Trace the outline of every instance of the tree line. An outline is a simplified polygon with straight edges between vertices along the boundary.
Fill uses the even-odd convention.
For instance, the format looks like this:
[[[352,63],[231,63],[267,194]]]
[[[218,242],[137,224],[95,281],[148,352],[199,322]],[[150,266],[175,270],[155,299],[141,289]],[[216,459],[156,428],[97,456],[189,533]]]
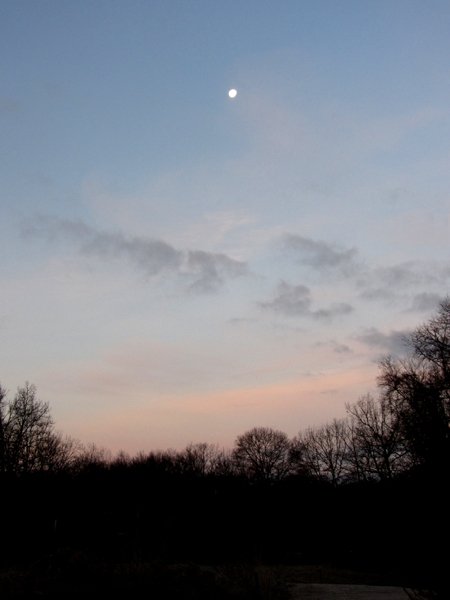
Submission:
[[[366,395],[347,405],[346,417],[303,430],[293,437],[270,427],[255,427],[238,436],[231,450],[208,443],[192,443],[180,451],[168,450],[111,455],[107,449],[84,445],[57,432],[48,403],[39,399],[35,386],[25,383],[10,400],[3,387],[0,392],[0,502],[2,543],[0,547],[0,596],[2,568],[22,569],[25,564],[39,564],[39,572],[51,573],[52,581],[61,577],[63,589],[68,581],[84,580],[88,589],[95,571],[99,590],[104,589],[104,573],[116,569],[122,574],[132,567],[140,578],[141,565],[177,564],[186,561],[197,564],[251,563],[302,564],[332,563],[348,568],[379,570],[385,573],[384,582],[409,586],[419,585],[443,589],[442,598],[448,597],[448,554],[444,548],[450,533],[448,523],[450,441],[449,436],[450,398],[450,300],[446,300],[430,320],[413,331],[405,341],[410,353],[404,358],[386,357],[380,364],[377,395]]]
[[[256,427],[238,436],[233,449],[228,451],[207,443],[192,443],[180,452],[171,451],[142,453],[132,458],[121,452],[113,459],[106,451],[93,446],[87,447],[56,432],[48,404],[38,399],[35,386],[28,383],[18,389],[12,401],[7,401],[7,393],[0,385],[0,472],[20,474],[43,471],[78,470],[94,464],[100,465],[129,464],[153,461],[178,474],[217,475],[235,475],[263,481],[275,481],[294,476],[310,476],[336,485],[353,481],[388,480],[416,469],[441,474],[448,470],[450,451],[450,299],[442,302],[436,315],[405,338],[405,346],[410,350],[407,358],[387,357],[380,362],[377,397],[369,394],[346,406],[347,416],[319,426],[307,428],[290,440],[284,432],[267,427]]]

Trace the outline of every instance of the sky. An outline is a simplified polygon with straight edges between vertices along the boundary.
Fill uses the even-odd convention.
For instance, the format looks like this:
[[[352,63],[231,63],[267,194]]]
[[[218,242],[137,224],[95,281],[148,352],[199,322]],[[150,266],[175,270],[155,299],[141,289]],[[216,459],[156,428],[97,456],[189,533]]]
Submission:
[[[231,448],[237,436],[257,425],[283,430],[290,436],[345,415],[345,405],[370,392],[375,394],[379,357],[405,353],[404,336],[433,315],[450,287],[450,5],[447,1],[257,0],[78,0],[0,0],[0,381],[11,397],[26,380],[36,385],[39,398],[49,403],[58,430],[87,443],[132,453],[208,442]],[[230,87],[239,91],[235,99],[227,97]]]

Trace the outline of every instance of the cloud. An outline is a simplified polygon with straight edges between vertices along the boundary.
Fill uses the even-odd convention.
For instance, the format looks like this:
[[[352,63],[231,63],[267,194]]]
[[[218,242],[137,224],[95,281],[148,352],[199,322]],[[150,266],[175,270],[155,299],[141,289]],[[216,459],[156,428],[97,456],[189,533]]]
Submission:
[[[414,296],[410,309],[412,311],[424,312],[432,310],[436,310],[440,303],[443,301],[444,297],[438,294],[423,292],[425,293],[420,293]]]
[[[425,266],[413,261],[409,261],[403,263],[375,269],[372,275],[378,279],[382,285],[388,287],[392,286],[405,287],[414,286],[418,284],[430,283],[436,281],[436,275],[433,275]]]
[[[277,312],[286,316],[301,316],[310,317],[318,319],[328,319],[340,315],[348,314],[353,311],[353,307],[346,303],[338,303],[330,305],[327,309],[312,310],[311,306],[312,302],[310,289],[306,286],[302,285],[292,285],[282,280],[277,287],[275,296],[272,301],[260,303],[260,307]]]
[[[327,319],[345,315],[350,314],[354,309],[350,304],[346,303],[333,303],[329,308],[325,309],[320,309],[312,313],[312,316],[319,319]]]
[[[327,342],[318,342],[314,345],[319,348],[331,348],[334,353],[341,354],[352,354],[353,350],[346,344],[340,343],[334,340],[330,340]]]
[[[246,268],[245,263],[233,259],[222,253],[212,253],[197,250],[193,251],[187,251],[185,258],[187,271],[196,278],[190,287],[193,291],[208,292],[214,291],[222,285],[225,279],[238,277],[246,274]]]
[[[260,304],[263,307],[288,316],[296,316],[309,315],[311,311],[311,300],[309,288],[303,285],[291,285],[286,282],[282,281],[278,285],[275,297],[272,301]]]
[[[352,353],[352,351],[350,347],[348,345],[344,344],[336,344],[333,349],[335,353],[342,354]]]
[[[293,253],[299,263],[313,268],[320,271],[325,270],[338,270],[346,274],[350,274],[354,272],[357,267],[356,257],[358,253],[355,248],[346,249],[320,240],[316,240],[295,234],[285,234],[282,240],[282,244],[285,249]]]
[[[367,282],[363,285],[366,286],[367,284],[367,288],[362,290],[360,294],[361,298],[366,300],[373,301],[390,302],[398,298],[398,290],[380,287],[370,287],[370,283]],[[364,287],[360,282],[358,287]]]
[[[405,354],[405,350],[407,349],[407,344],[406,339],[411,332],[409,330],[397,331],[392,331],[386,335],[375,327],[368,329],[362,334],[356,337],[357,340],[369,346],[382,349],[386,352],[394,354]]]
[[[317,240],[296,234],[286,233],[281,238],[282,248],[293,256],[297,263],[307,266],[324,275],[343,277],[359,291],[359,297],[365,300],[408,304],[412,302],[411,310],[425,311],[435,307],[443,297],[438,292],[450,279],[450,268],[448,262],[416,259],[385,265],[374,265],[360,258],[358,249],[351,247],[344,247],[321,240]],[[334,306],[333,313],[346,312],[345,306]],[[315,316],[328,316],[326,310],[322,314],[319,310]],[[415,294],[414,299],[410,299]]]
[[[400,300],[405,303],[405,293],[417,292],[420,288],[441,287],[443,283],[449,279],[450,273],[448,266],[428,261],[409,261],[383,267],[375,267],[358,276],[355,283],[360,290],[360,296],[366,300],[387,301]],[[415,293],[410,310],[425,311],[436,307],[442,297],[436,293],[426,292]]]
[[[61,240],[74,243],[78,251],[85,255],[111,260],[125,259],[150,277],[166,272],[186,277],[190,280],[189,289],[193,291],[204,292],[216,291],[226,280],[245,275],[247,271],[246,263],[234,259],[222,253],[214,253],[197,250],[180,250],[162,240],[142,237],[129,237],[120,232],[107,232],[99,231],[81,221],[73,221],[49,217],[39,217],[24,223],[23,233],[27,236],[43,237],[52,242]]]
[[[258,320],[254,318],[250,317],[235,317],[227,320],[227,323],[234,326],[249,324],[255,323],[259,321]]]

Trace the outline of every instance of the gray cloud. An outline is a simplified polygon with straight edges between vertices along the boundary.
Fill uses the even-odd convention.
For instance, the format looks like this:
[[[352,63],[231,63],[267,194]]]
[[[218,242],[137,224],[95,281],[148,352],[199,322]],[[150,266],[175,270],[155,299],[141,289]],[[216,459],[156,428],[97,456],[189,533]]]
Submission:
[[[318,342],[314,345],[317,347],[330,347],[335,353],[340,354],[349,354],[353,353],[353,351],[348,345],[341,343],[338,342],[334,340],[329,340],[329,342]]]
[[[359,276],[356,281],[361,297],[370,300],[390,301],[400,298],[403,293],[409,290],[416,290],[423,286],[440,285],[449,278],[450,273],[448,267],[436,264],[414,261],[410,261],[389,266],[374,268]],[[437,294],[424,293],[416,294],[416,307],[412,310],[427,310],[434,301],[438,302],[440,298]]]
[[[356,259],[357,255],[357,250],[353,248],[346,249],[320,240],[314,240],[300,235],[292,234],[285,234],[282,239],[283,247],[294,254],[298,262],[311,267],[317,270],[337,270],[347,275],[355,272],[358,267]]]
[[[274,311],[287,316],[301,316],[310,317],[318,319],[329,319],[339,315],[348,314],[353,311],[353,307],[346,303],[339,303],[330,305],[327,309],[312,310],[311,306],[312,302],[310,289],[303,285],[292,285],[282,280],[277,287],[274,299],[269,302],[260,303],[260,307]]]
[[[246,317],[235,317],[230,319],[229,320],[228,318],[227,323],[234,326],[250,324],[258,322],[258,320],[254,318]]]
[[[247,271],[247,264],[220,253],[213,253],[197,250],[180,250],[161,240],[141,237],[128,237],[119,232],[105,232],[99,231],[81,221],[75,221],[46,217],[39,217],[24,223],[23,233],[27,236],[45,237],[49,242],[60,241],[74,243],[78,251],[85,255],[108,259],[125,259],[149,276],[155,276],[164,272],[170,272],[190,279],[189,290],[201,292],[216,291],[226,280],[245,275]]]
[[[436,276],[430,272],[427,268],[422,265],[412,261],[402,263],[386,267],[382,267],[375,269],[372,276],[377,277],[382,284],[388,287],[392,286],[405,287],[414,286],[420,284],[436,281]]]
[[[344,354],[351,353],[353,352],[349,346],[345,344],[336,344],[333,351],[339,354]]]
[[[399,331],[393,331],[388,334],[383,333],[379,330],[375,328],[370,328],[360,335],[355,337],[357,340],[371,347],[379,348],[386,352],[394,354],[405,354],[407,347],[406,339],[411,332],[409,330]]]
[[[185,260],[187,271],[195,277],[195,280],[190,287],[193,291],[208,292],[214,291],[222,285],[225,279],[235,278],[246,274],[247,270],[245,263],[233,259],[224,254],[212,253],[197,250],[186,252]]]
[[[346,303],[335,303],[326,309],[320,309],[312,313],[315,318],[322,319],[328,319],[333,317],[346,315],[351,313],[354,309],[350,304]]]
[[[359,258],[357,249],[345,247],[295,234],[285,234],[281,240],[284,251],[290,253],[299,264],[312,268],[327,277],[344,277],[359,289],[359,297],[366,300],[406,306],[411,305],[409,310],[425,311],[436,307],[442,297],[437,293],[450,279],[450,265],[445,262],[413,260],[385,266],[371,266]],[[331,310],[332,316],[352,311],[350,305],[334,305]],[[317,318],[330,316],[327,309],[314,313]]]
[[[399,296],[398,292],[392,289],[380,287],[370,287],[370,282],[368,280],[365,284],[357,283],[359,288],[366,286],[368,286],[360,292],[360,297],[366,300],[374,301],[389,302],[395,301]]]
[[[157,240],[138,238],[127,238],[120,233],[101,233],[93,232],[91,238],[82,244],[81,251],[87,255],[96,256],[108,259],[114,259],[124,257],[141,269],[149,276],[157,275],[164,270],[175,270],[179,268],[182,262],[183,257],[182,253],[163,241]]]
[[[443,296],[433,293],[424,292],[419,294],[415,295],[412,301],[410,309],[412,311],[422,312],[426,312],[432,310],[436,310],[440,303],[444,300]]]
[[[288,316],[294,316],[309,315],[311,312],[311,300],[309,288],[303,285],[291,285],[286,282],[282,281],[278,285],[275,297],[272,301],[260,304],[263,307]]]

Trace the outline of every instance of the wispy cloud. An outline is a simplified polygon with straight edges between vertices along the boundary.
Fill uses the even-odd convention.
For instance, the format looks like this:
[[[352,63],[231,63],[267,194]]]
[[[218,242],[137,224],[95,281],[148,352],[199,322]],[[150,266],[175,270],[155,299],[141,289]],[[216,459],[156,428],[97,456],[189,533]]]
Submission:
[[[430,271],[425,265],[412,261],[396,264],[386,267],[380,267],[372,271],[371,278],[378,280],[381,285],[389,287],[392,286],[404,287],[433,282],[437,280],[437,273]]]
[[[361,342],[372,348],[378,348],[386,352],[394,354],[404,354],[407,347],[406,339],[410,333],[410,330],[396,331],[395,330],[388,333],[384,333],[378,329],[373,327],[368,329],[363,333],[357,336],[356,339]]]
[[[360,291],[360,295],[363,299],[372,300],[390,301],[402,297],[405,293],[409,295],[423,287],[437,286],[441,287],[443,283],[449,279],[450,271],[447,265],[418,261],[409,261],[401,263],[368,269],[357,277],[356,284]],[[416,293],[412,301],[411,309],[421,311],[436,307],[441,297],[436,293],[425,291]]]
[[[445,298],[441,295],[434,293],[429,293],[426,292],[415,295],[412,301],[410,309],[411,311],[424,312],[432,310],[436,310],[441,301]]]
[[[347,345],[346,344],[342,344],[336,343],[333,347],[334,352],[340,354],[345,354],[352,353],[352,352],[351,348]]]
[[[222,253],[215,253],[189,249],[181,250],[162,240],[142,237],[128,236],[120,232],[108,232],[100,231],[81,221],[74,221],[52,217],[37,217],[24,223],[23,232],[25,236],[46,238],[50,242],[62,241],[74,243],[78,251],[86,256],[93,256],[107,260],[127,260],[150,277],[166,272],[179,275],[189,279],[189,290],[200,292],[208,292],[215,291],[223,285],[226,280],[246,275],[248,271],[246,263],[232,258]]]
[[[341,303],[335,303],[331,304],[328,308],[316,310],[311,313],[312,316],[319,319],[330,319],[338,316],[342,316],[347,315],[353,312],[354,310],[353,306],[348,303],[343,302]]]
[[[358,251],[354,248],[343,248],[333,244],[320,240],[316,240],[296,234],[285,234],[282,239],[282,247],[291,253],[299,263],[320,271],[328,271],[333,270],[348,274],[354,273],[358,266],[357,258]]]
[[[348,314],[353,311],[353,307],[347,303],[335,303],[326,308],[315,310],[312,309],[312,301],[310,289],[306,286],[302,285],[292,285],[282,280],[278,285],[273,299],[268,302],[261,302],[260,306],[265,309],[268,309],[286,316],[293,317],[299,316],[316,318],[317,319],[327,319],[342,315]]]
[[[368,257],[362,256],[357,248],[338,244],[332,241],[321,240],[290,232],[283,235],[276,241],[283,251],[283,258],[287,257],[296,264],[303,266],[303,273],[309,286],[312,282],[317,283],[317,277],[309,278],[311,274],[318,275],[322,284],[330,290],[330,285],[334,286],[333,295],[337,294],[336,282],[346,290],[347,297],[351,297],[359,305],[364,306],[367,301],[399,309],[403,312],[424,312],[436,309],[443,296],[442,291],[446,289],[450,281],[450,267],[447,260],[429,260],[418,258],[413,260],[397,261],[386,260],[385,264],[376,263]],[[337,303],[317,309],[313,304],[312,298],[316,295],[314,288],[286,283],[292,275],[292,271],[283,276],[283,280],[279,285],[272,300],[263,302],[261,306],[287,316],[299,316],[328,319],[352,312],[354,303]]]
[[[346,344],[338,342],[335,340],[330,340],[326,342],[318,342],[314,345],[318,348],[331,348],[334,353],[341,354],[352,354],[353,350]]]
[[[268,302],[261,303],[261,307],[289,316],[301,316],[310,314],[311,310],[311,294],[309,288],[303,285],[292,285],[282,280],[278,285],[274,299]]]
[[[220,287],[226,279],[232,279],[246,274],[247,270],[244,262],[235,260],[224,254],[220,253],[213,253],[196,250],[190,250],[185,253],[184,257],[184,261],[188,273],[195,278],[190,287],[192,291],[207,292],[214,291]]]
[[[319,240],[293,233],[286,233],[281,238],[281,247],[296,263],[309,268],[329,279],[344,278],[347,283],[355,287],[360,299],[388,303],[404,304],[405,310],[424,311],[436,308],[443,295],[438,292],[450,279],[450,267],[447,261],[412,260],[382,265],[370,264],[370,260],[365,260],[355,247],[346,247],[329,241]],[[339,312],[339,308],[335,308],[332,312]]]

